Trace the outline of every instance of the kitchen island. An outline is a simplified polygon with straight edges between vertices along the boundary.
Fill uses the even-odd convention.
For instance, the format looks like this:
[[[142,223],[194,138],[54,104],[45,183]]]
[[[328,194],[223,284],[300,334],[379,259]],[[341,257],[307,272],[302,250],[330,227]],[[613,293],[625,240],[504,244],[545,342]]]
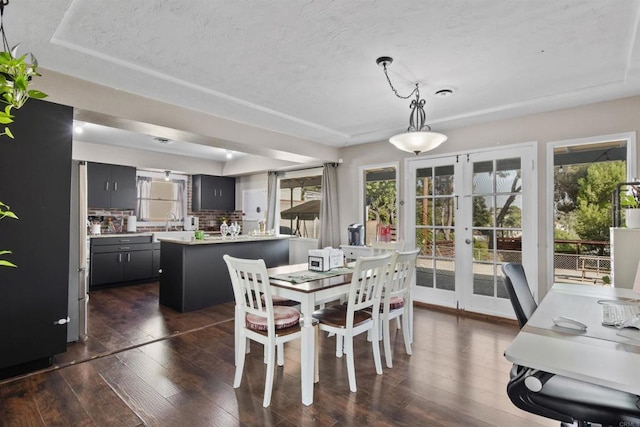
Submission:
[[[263,258],[268,268],[289,264],[289,235],[275,235],[273,236],[240,236],[233,238],[210,237],[203,240],[166,238],[159,238],[161,245],[161,266],[159,300],[161,304],[181,312],[193,311],[213,305],[234,300],[233,290],[227,268],[222,257],[225,253],[235,257],[253,259]]]

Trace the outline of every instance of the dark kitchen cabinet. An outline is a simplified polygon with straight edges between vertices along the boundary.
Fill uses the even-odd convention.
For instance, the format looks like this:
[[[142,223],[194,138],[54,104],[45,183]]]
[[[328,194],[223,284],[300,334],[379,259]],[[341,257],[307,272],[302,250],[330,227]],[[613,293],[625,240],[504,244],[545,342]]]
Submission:
[[[231,177],[227,177],[203,175],[192,175],[192,211],[212,210],[235,211],[235,178]]]
[[[151,242],[151,236],[143,236],[127,237],[115,237],[91,238],[90,289],[106,285],[128,282],[133,282],[153,278],[153,246]]]
[[[88,175],[88,206],[92,208],[108,208],[135,209],[136,205],[136,168],[125,166],[96,163],[88,163],[87,173]]]
[[[161,251],[160,253],[161,247],[161,242],[155,242],[153,243],[152,266],[152,277],[157,279],[160,275],[160,268]]]
[[[16,139],[0,136],[0,181],[2,185],[0,200],[10,206],[20,219],[6,218],[0,222],[1,249],[13,251],[0,257],[16,264],[17,268],[0,267],[0,344],[0,379],[47,366],[53,355],[66,351],[70,253],[70,226],[73,108],[32,98],[19,110],[12,110],[16,120],[8,126]]]

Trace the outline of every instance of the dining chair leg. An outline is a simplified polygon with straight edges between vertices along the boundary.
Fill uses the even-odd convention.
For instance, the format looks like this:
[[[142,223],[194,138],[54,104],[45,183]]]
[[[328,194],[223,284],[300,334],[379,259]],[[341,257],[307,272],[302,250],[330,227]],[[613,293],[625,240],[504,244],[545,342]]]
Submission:
[[[314,347],[315,351],[314,358],[314,383],[318,383],[319,381],[319,347],[318,349],[319,341],[319,329],[318,324],[314,325]]]
[[[274,375],[275,366],[274,365],[275,359],[276,345],[272,344],[268,344],[264,346],[267,351],[267,367],[265,383],[264,392],[263,407],[267,408],[270,404],[272,392]]]
[[[342,357],[344,352],[343,349],[343,336],[339,334],[336,334],[336,356],[337,358],[341,358]]]
[[[390,320],[387,318],[383,318],[382,322],[383,336],[383,342],[385,354],[386,365],[389,369],[393,367],[392,361],[392,357],[390,339]]]
[[[236,367],[233,386],[234,388],[238,388],[240,386],[242,377],[245,360],[247,341],[244,337],[240,336],[237,341],[238,343],[238,347],[236,353],[237,358]]]
[[[372,340],[372,344],[375,364],[377,374],[379,375],[383,374],[381,361],[380,350],[377,333],[378,327],[378,322],[377,318],[374,322],[372,330],[373,330],[375,335]]]
[[[411,347],[412,343],[410,333],[410,324],[409,326],[410,319],[407,312],[405,311],[402,315],[402,320],[404,329],[403,332],[403,336],[405,344],[406,354],[411,355],[412,353],[412,349]]]
[[[344,342],[345,350],[347,361],[347,368],[348,376],[350,391],[355,393],[357,391],[355,373],[354,357],[353,344],[353,336],[344,337]]]
[[[278,366],[284,366],[284,347],[283,343],[281,343],[277,345],[277,362]]]

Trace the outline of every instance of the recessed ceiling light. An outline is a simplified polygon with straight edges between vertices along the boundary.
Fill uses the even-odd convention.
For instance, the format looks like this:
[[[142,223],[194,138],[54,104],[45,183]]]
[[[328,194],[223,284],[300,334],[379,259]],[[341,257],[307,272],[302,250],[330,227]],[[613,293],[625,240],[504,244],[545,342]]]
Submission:
[[[446,97],[452,95],[454,91],[452,90],[454,89],[446,88],[445,89],[441,89],[435,92],[435,95],[441,97]]]
[[[160,137],[156,137],[152,138],[157,142],[162,144],[166,144],[170,143],[170,140],[166,138]]]
[[[231,151],[227,151],[226,157],[227,159],[231,159],[233,156]]]

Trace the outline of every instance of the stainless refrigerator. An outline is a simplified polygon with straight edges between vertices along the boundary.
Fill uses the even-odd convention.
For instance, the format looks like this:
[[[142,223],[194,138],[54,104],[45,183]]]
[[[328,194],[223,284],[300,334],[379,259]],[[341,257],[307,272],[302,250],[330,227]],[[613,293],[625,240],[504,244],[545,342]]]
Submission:
[[[69,249],[70,253],[68,307],[68,315],[69,321],[67,331],[67,342],[73,342],[86,339],[87,335],[88,276],[89,260],[87,229],[87,167],[86,162],[73,160],[72,164],[71,185],[70,245]]]

